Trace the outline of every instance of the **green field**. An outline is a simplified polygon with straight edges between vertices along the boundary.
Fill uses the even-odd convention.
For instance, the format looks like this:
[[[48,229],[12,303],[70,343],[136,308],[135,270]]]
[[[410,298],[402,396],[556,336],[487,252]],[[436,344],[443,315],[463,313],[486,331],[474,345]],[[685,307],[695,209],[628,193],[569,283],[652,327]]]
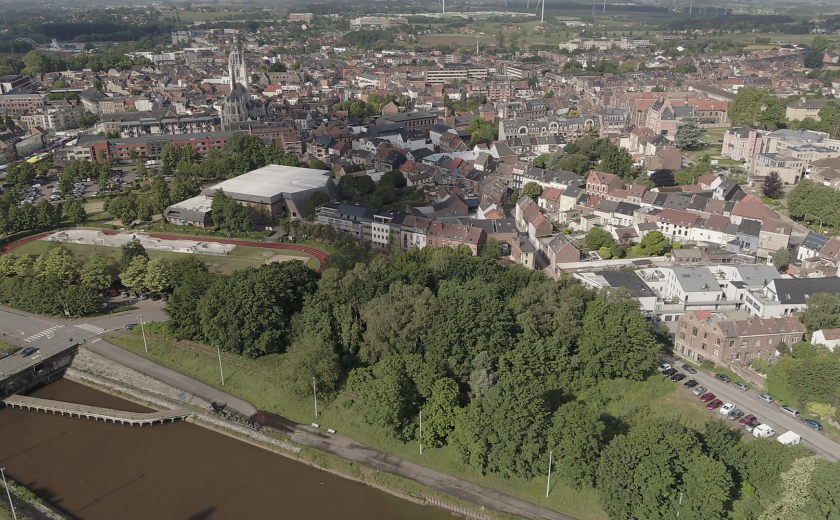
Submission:
[[[574,516],[583,520],[606,520],[607,515],[599,506],[596,493],[593,489],[575,490],[558,481],[552,481],[551,497],[545,498],[545,480],[505,479],[493,474],[482,476],[475,474],[459,462],[453,447],[425,448],[421,459],[417,444],[399,442],[363,422],[349,397],[340,396],[331,402],[319,401],[318,423],[380,450],[451,475],[511,494]],[[664,378],[655,375],[642,382],[618,380],[605,383],[597,392],[606,402],[603,412],[631,425],[636,416],[645,415],[677,419],[700,429],[707,420],[719,417],[708,413],[690,392]],[[271,355],[256,361],[228,354],[223,361],[225,376],[224,390],[248,400],[261,409],[282,415],[299,423],[308,424],[314,420],[313,400],[296,398],[285,390],[281,373],[284,355]],[[147,357],[138,331],[114,333],[106,337],[108,341],[215,386],[221,388],[218,363],[215,352],[196,344],[172,341],[154,336],[148,341],[149,353]]]
[[[257,247],[246,247],[236,246],[228,256],[197,255],[210,267],[224,273],[228,273],[249,267],[258,267],[276,255],[296,258],[305,261],[307,266],[316,269],[320,266],[319,261],[310,255],[302,252],[264,249]],[[70,250],[80,257],[84,258],[95,252],[119,258],[121,248],[91,245],[71,244],[63,244],[41,240],[37,240],[23,245],[13,251],[14,255],[39,255],[54,248],[62,246]],[[150,258],[160,257],[170,261],[176,261],[185,257],[185,253],[162,252],[149,250],[147,252]]]

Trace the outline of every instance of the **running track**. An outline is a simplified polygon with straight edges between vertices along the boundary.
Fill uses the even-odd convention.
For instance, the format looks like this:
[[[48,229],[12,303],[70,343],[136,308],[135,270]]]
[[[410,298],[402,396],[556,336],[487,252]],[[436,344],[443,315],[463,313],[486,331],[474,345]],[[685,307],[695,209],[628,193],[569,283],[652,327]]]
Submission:
[[[190,240],[195,241],[199,240],[203,241],[247,247],[254,247],[266,249],[295,251],[309,254],[319,261],[319,265],[318,272],[324,271],[325,261],[328,255],[323,251],[311,247],[289,244],[279,244],[247,241],[241,240],[234,240],[200,237],[190,237],[174,235],[158,234],[145,234],[148,236],[159,239],[168,240]],[[2,254],[8,254],[24,244],[43,238],[53,232],[49,232],[31,236],[3,246]],[[103,230],[103,233],[110,235],[116,235],[120,232]]]

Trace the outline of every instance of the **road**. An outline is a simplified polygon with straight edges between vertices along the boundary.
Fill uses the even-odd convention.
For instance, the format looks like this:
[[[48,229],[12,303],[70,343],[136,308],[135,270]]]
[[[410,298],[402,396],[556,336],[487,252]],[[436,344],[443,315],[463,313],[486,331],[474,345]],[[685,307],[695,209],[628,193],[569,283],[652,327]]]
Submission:
[[[154,302],[147,300],[136,304],[137,310],[79,320],[67,320],[36,315],[0,306],[0,332],[2,340],[15,346],[39,348],[39,352],[24,359],[19,353],[0,360],[0,375],[12,374],[58,352],[69,344],[74,343],[91,345],[99,341],[99,336],[108,331],[124,328],[128,323],[138,323],[137,315],[143,315],[143,321],[162,321],[168,318],[162,313],[163,301]]]
[[[732,403],[746,414],[754,414],[760,422],[771,426],[776,432],[776,436],[791,430],[802,437],[802,443],[818,456],[834,462],[840,460],[840,445],[821,432],[814,431],[806,426],[798,419],[791,417],[780,410],[777,403],[768,404],[756,398],[761,392],[751,388],[745,392],[739,390],[731,384],[727,384],[705,373],[698,371],[696,375],[686,374],[691,379],[695,379],[724,403]],[[696,399],[698,406],[702,405],[697,397],[691,394],[691,390],[683,387],[681,382],[674,385],[680,385],[679,391],[688,394],[692,399]],[[679,369],[685,361],[668,358],[667,362]],[[709,411],[709,417],[722,418],[719,411]],[[751,435],[745,431],[744,435]],[[737,421],[733,426],[738,426]]]

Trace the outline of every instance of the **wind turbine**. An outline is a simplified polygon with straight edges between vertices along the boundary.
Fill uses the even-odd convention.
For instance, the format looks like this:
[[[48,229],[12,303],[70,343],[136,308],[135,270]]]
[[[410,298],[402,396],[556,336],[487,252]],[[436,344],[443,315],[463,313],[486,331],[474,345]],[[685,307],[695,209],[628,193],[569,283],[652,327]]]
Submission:
[[[541,8],[540,7],[540,3],[542,3],[541,23],[542,25],[544,22],[544,16],[545,0],[538,0],[538,2],[536,8],[537,9]]]

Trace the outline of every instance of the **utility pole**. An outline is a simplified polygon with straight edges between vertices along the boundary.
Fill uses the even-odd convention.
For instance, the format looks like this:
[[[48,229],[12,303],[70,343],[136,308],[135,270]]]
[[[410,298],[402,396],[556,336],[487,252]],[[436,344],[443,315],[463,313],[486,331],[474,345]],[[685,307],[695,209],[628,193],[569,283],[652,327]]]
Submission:
[[[422,410],[420,410],[419,415],[420,426],[419,430],[419,434],[420,442],[419,441],[420,449],[420,454],[422,457]]]
[[[222,366],[222,362],[220,352],[220,348],[217,343],[217,350],[219,362],[221,379],[222,386],[225,386]]]
[[[317,403],[316,382],[316,380],[314,376],[312,380],[313,382],[313,391],[315,410],[315,417],[317,420],[318,414]]]
[[[806,218],[809,216],[810,216],[819,220],[820,220],[820,225],[818,233],[821,234],[821,230],[823,226],[823,220],[819,217],[815,215],[807,214],[806,215],[805,213],[804,218]]]
[[[681,491],[679,501],[679,506],[676,517],[678,518],[680,517],[681,507],[683,498],[683,494]]]
[[[446,13],[445,8],[445,0],[442,0],[443,11],[442,11],[444,15]]]
[[[553,457],[553,451],[550,451],[550,457],[548,469],[548,476],[547,483],[546,498],[548,498],[550,489],[550,484],[551,468]]]
[[[0,468],[0,474],[2,474],[3,482],[6,489],[11,511],[13,515],[14,520],[17,520],[15,509],[13,504],[8,485],[6,481],[5,474],[4,472],[5,468]]]
[[[606,8],[606,0],[604,0],[603,9],[603,14],[605,14]]]
[[[138,318],[139,321],[141,326],[141,331],[143,338],[144,346],[146,355],[148,355],[148,352],[147,343],[144,330],[144,326],[142,318],[142,315],[139,315]]]
[[[691,18],[693,6],[693,0],[690,0],[690,6],[689,15]]]

